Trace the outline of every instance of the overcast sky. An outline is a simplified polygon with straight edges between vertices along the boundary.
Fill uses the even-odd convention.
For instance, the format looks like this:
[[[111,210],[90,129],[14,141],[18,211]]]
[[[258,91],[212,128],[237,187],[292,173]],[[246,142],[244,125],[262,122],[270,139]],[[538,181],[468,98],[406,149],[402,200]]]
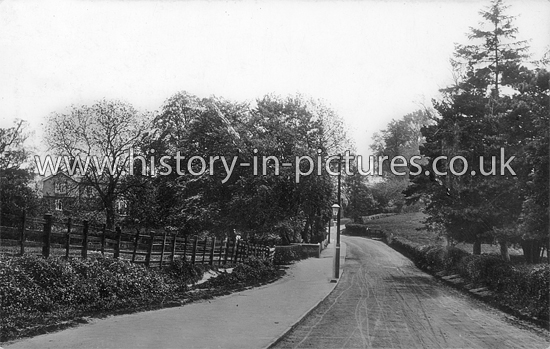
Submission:
[[[0,127],[10,126],[14,117],[29,120],[37,135],[34,139],[37,147],[44,116],[73,104],[91,103],[103,97],[122,99],[141,109],[158,110],[166,98],[181,90],[203,97],[215,95],[234,100],[251,101],[271,92],[284,96],[298,92],[316,98],[321,98],[346,120],[360,152],[366,154],[373,132],[380,130],[392,119],[414,111],[438,95],[438,90],[451,82],[450,58],[455,43],[466,43],[467,29],[482,20],[477,11],[488,5],[488,1],[209,1],[103,1],[25,2],[3,1],[0,6]],[[518,15],[519,39],[531,39],[532,58],[539,59],[550,44],[550,1],[544,0],[510,1],[509,14]]]

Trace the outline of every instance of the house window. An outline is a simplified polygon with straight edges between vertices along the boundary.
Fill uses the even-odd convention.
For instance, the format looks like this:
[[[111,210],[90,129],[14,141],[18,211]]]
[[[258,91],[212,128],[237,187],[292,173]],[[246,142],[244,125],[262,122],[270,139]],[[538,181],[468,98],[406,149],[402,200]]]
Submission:
[[[55,210],[58,211],[62,211],[63,209],[63,203],[61,199],[56,199],[55,202]]]
[[[67,190],[67,187],[66,182],[57,182],[55,183],[55,187],[54,189],[56,194],[66,194]]]

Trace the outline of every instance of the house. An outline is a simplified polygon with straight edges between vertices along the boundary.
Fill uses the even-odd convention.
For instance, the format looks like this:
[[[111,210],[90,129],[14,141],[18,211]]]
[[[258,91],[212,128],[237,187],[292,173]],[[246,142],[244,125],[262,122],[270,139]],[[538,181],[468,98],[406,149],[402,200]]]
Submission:
[[[63,211],[69,208],[72,208],[79,204],[82,190],[81,186],[78,180],[72,178],[64,173],[60,172],[58,173],[47,177],[42,180],[42,195],[48,208],[52,211]]]
[[[91,182],[87,181],[82,177],[72,177],[62,172],[47,177],[42,180],[42,195],[45,201],[47,208],[52,212],[64,212],[62,213],[89,211],[102,211],[97,190]],[[115,201],[115,213],[120,216],[125,216],[127,211],[127,202],[122,199]]]

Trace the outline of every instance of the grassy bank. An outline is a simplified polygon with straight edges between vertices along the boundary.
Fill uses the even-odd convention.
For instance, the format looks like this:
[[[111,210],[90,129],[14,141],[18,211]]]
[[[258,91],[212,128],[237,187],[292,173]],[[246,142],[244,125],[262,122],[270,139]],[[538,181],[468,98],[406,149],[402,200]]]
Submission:
[[[194,300],[207,298],[245,287],[267,282],[277,278],[282,274],[272,263],[253,258],[234,266],[231,273],[222,273],[220,280],[212,279],[200,285],[200,290],[193,285],[201,279],[207,267],[200,265],[193,265],[182,260],[176,260],[167,267],[154,269],[131,263],[127,261],[104,258],[75,259],[51,258],[46,259],[38,256],[25,255],[21,257],[0,257],[0,264],[0,297],[2,313],[0,320],[0,341],[38,334],[88,316],[99,317],[114,313],[160,308],[166,306],[186,303]]]

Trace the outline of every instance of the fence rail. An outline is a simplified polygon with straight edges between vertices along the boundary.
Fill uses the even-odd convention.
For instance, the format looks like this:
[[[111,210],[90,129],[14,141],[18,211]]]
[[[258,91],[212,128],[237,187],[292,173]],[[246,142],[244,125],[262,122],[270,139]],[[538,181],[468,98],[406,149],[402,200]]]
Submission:
[[[91,225],[86,221],[76,225],[70,217],[66,222],[55,222],[50,214],[44,215],[43,219],[29,218],[23,213],[18,219],[19,224],[10,227],[0,226],[0,247],[3,252],[10,252],[14,254],[39,253],[46,257],[54,255],[58,256],[87,258],[91,252],[98,253],[104,256],[129,260],[132,262],[144,264],[149,267],[159,267],[178,258],[182,258],[194,264],[202,264],[219,265],[239,262],[251,256],[263,258],[272,258],[272,250],[266,246],[254,244],[241,240],[219,239],[213,238],[183,237],[169,232],[144,234],[138,231],[134,232],[123,231],[119,226],[113,230],[107,229],[105,225],[100,227]],[[18,221],[11,217],[10,222]]]

